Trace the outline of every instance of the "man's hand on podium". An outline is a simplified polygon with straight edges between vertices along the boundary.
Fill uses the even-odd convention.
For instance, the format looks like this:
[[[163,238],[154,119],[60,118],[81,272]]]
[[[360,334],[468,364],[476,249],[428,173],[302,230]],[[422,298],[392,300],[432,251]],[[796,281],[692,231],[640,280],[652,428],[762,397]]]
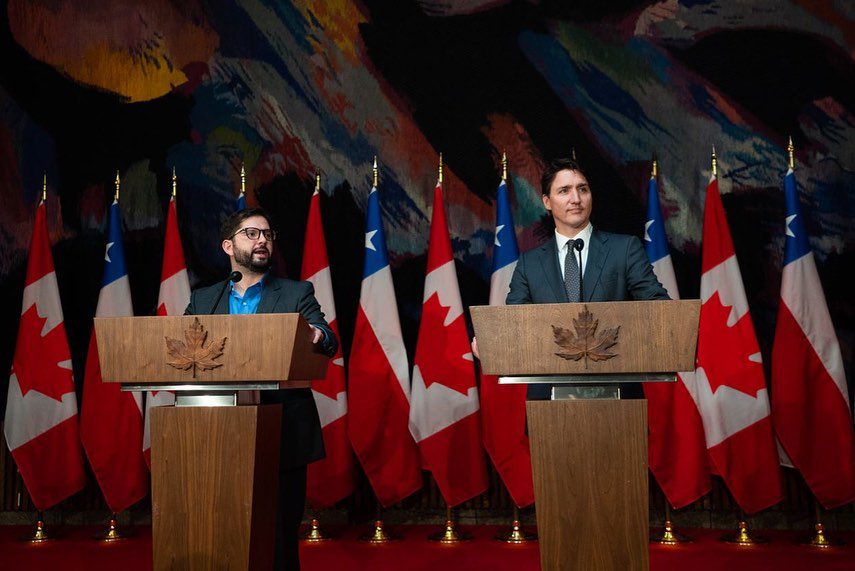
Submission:
[[[323,341],[325,336],[322,330],[312,325],[309,326],[312,328],[312,343],[317,344]]]
[[[471,342],[472,355],[473,354],[476,358],[480,359],[480,356],[478,350],[477,340],[474,336]]]

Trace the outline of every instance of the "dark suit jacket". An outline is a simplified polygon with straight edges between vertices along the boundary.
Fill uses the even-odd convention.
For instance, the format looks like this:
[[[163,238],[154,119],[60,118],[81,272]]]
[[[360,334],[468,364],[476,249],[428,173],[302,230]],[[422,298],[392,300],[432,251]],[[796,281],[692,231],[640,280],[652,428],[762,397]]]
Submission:
[[[583,273],[583,301],[592,302],[669,299],[667,292],[657,279],[639,239],[633,236],[604,232],[594,229],[591,236],[586,266]],[[507,305],[535,303],[560,303],[568,301],[558,259],[557,242],[552,236],[547,242],[521,255],[514,272],[506,300]],[[547,399],[552,385],[528,385],[528,399]],[[637,383],[621,384],[622,398],[641,398],[641,388]]]
[[[669,299],[667,292],[657,279],[639,239],[633,236],[604,232],[594,229],[590,240],[586,266],[583,273],[583,301],[592,302],[663,299]],[[507,305],[533,303],[559,303],[568,301],[559,265],[556,239],[550,238],[547,242],[521,255],[514,272],[506,300]]]
[[[304,465],[323,458],[325,454],[318,412],[310,388],[270,391],[262,391],[262,403],[281,403],[283,407],[280,469],[286,469]],[[338,343],[336,337],[325,320],[319,304],[315,297],[312,284],[269,276],[265,279],[257,313],[301,313],[309,323],[323,330],[326,336],[321,348],[329,356],[334,356]],[[223,295],[216,308],[212,306],[227,282],[223,281],[213,285],[193,291],[185,314],[229,314],[229,296],[228,291]]]

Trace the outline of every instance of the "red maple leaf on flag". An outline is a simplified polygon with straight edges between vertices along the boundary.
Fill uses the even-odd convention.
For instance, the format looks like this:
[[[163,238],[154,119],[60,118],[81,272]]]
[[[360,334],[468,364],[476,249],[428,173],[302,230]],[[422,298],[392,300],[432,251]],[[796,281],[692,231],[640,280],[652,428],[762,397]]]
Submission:
[[[755,397],[758,390],[765,388],[762,364],[749,359],[750,356],[759,352],[759,348],[749,313],[745,313],[732,327],[727,324],[732,307],[723,305],[717,290],[702,306],[699,328],[698,355],[698,366],[703,367],[713,393],[721,386],[725,385]]]
[[[71,370],[60,367],[59,363],[70,359],[64,328],[59,324],[42,337],[41,333],[47,319],[39,316],[35,303],[21,317],[17,345],[13,362],[13,368],[23,395],[27,394],[32,389],[60,402],[62,402],[62,396],[74,390]]]
[[[463,357],[471,351],[462,314],[445,327],[444,322],[451,308],[441,305],[437,292],[435,293],[424,303],[416,359],[426,387],[437,382],[466,396],[469,389],[475,385],[473,362]]]

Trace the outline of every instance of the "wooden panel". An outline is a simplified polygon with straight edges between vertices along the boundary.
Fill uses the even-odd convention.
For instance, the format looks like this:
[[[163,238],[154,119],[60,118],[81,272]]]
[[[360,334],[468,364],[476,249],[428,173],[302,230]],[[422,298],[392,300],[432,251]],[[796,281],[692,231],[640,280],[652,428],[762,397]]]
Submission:
[[[238,407],[158,407],[152,410],[152,512],[154,569],[272,569],[275,512],[277,493],[281,407],[276,405]]]
[[[491,307],[479,306],[470,308],[484,373],[502,375],[577,374],[675,372],[694,369],[700,304],[699,300],[542,304]],[[557,343],[553,327],[568,329],[575,333],[574,322],[586,308],[597,325],[596,334],[619,327],[617,343],[606,351],[617,355],[606,360],[596,361],[592,359],[567,360],[556,354],[567,351]]]
[[[542,568],[546,570],[582,569],[589,570],[649,570],[646,411],[646,400],[565,400],[561,401],[529,401],[527,407]]]
[[[317,352],[311,342],[311,328],[299,314],[256,314],[252,315],[209,315],[195,316],[95,318],[95,325],[102,376],[105,382],[140,383],[218,383],[252,381],[289,381],[283,387],[308,386],[294,381],[324,378],[328,361],[327,357]],[[184,371],[168,365],[167,336],[185,343],[185,330],[189,329],[197,318],[207,332],[206,344],[226,338],[222,356],[214,359],[223,365],[209,370],[194,369]]]

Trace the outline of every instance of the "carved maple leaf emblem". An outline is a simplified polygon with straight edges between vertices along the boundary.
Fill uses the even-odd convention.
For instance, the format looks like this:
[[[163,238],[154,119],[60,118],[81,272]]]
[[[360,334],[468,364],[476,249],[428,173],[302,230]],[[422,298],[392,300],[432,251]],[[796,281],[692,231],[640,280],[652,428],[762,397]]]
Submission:
[[[59,324],[42,336],[42,331],[47,319],[40,316],[34,303],[21,315],[17,344],[13,362],[13,368],[23,395],[34,390],[61,403],[63,395],[74,390],[72,374],[70,367],[70,352],[67,344],[63,322]],[[63,367],[61,363],[69,362],[69,367]]]
[[[191,327],[185,330],[185,342],[165,336],[168,357],[167,364],[181,370],[192,370],[193,379],[195,378],[197,369],[204,370],[209,370],[220,367],[222,363],[214,361],[223,355],[224,346],[227,338],[223,337],[219,340],[206,344],[208,332],[204,328],[196,317]]]
[[[603,330],[597,334],[598,322],[586,308],[573,321],[575,333],[571,330],[553,325],[554,342],[566,350],[554,354],[564,359],[576,361],[584,358],[586,369],[588,359],[595,361],[604,361],[616,357],[617,353],[608,352],[610,348],[617,344],[620,326]]]

